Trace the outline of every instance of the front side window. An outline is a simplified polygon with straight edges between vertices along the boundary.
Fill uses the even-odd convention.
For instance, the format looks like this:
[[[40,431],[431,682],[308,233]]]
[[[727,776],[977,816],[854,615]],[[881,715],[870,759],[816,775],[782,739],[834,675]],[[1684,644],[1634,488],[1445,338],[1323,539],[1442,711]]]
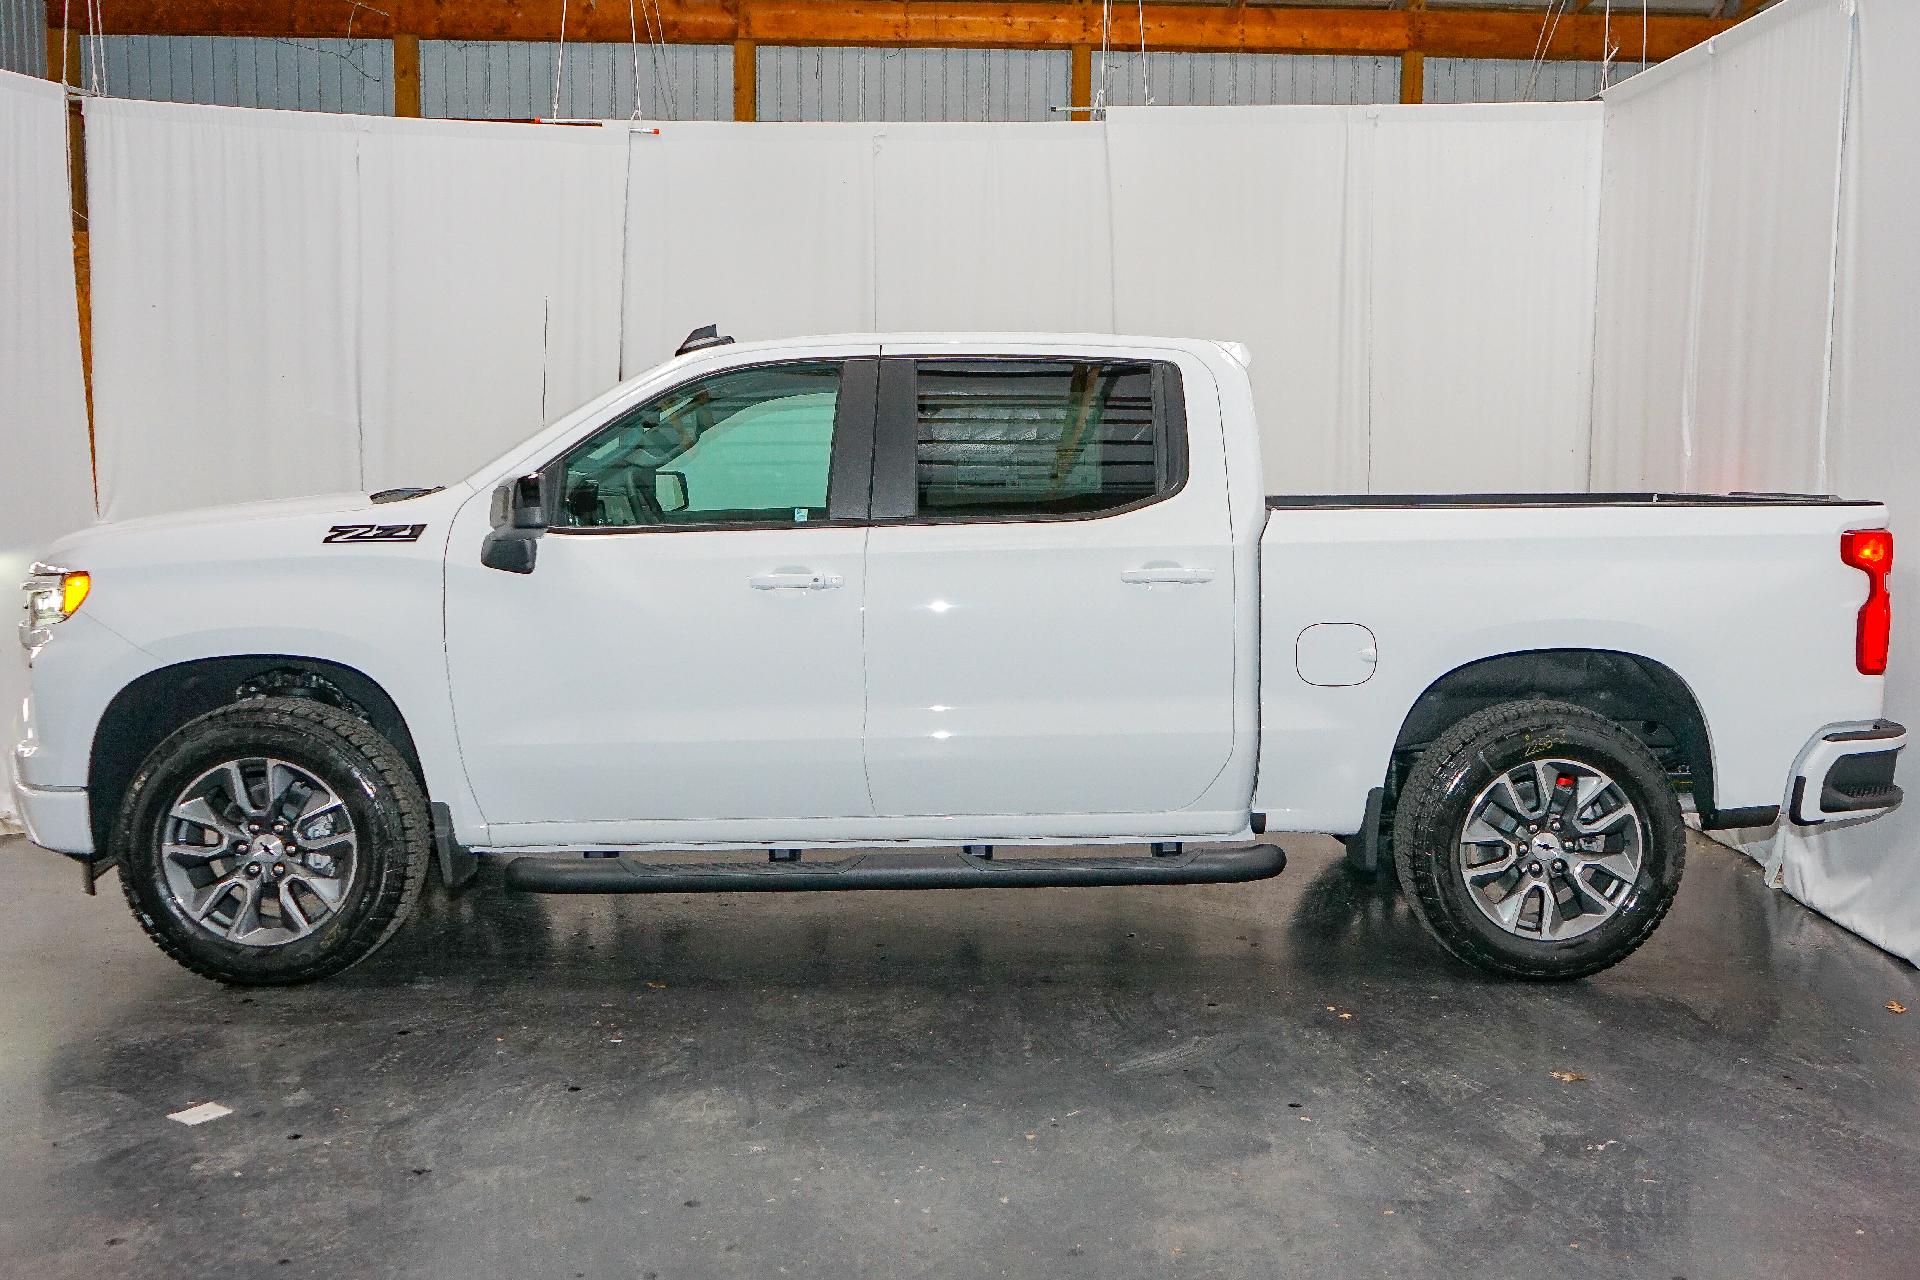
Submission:
[[[841,362],[830,361],[749,368],[721,373],[676,387],[621,417],[573,449],[561,462],[559,527],[620,528],[726,523],[797,524],[826,518],[833,433],[841,373]]]
[[[915,474],[918,514],[923,517],[1027,518],[1098,513],[1150,500],[1177,485],[1165,414],[1158,403],[1158,367],[1148,362],[1012,359],[975,361],[922,361],[917,364]]]

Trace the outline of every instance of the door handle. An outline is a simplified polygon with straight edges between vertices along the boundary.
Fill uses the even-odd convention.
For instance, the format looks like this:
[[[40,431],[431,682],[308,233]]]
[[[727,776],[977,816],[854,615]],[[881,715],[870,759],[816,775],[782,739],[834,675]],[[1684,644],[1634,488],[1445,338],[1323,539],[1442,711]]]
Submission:
[[[842,575],[805,569],[782,569],[777,571],[753,575],[748,580],[749,585],[756,590],[823,590],[837,588],[844,584]]]
[[[1184,566],[1161,562],[1156,562],[1137,568],[1125,570],[1120,575],[1122,581],[1131,584],[1153,585],[1158,584],[1198,584],[1211,581],[1216,573],[1210,568]]]

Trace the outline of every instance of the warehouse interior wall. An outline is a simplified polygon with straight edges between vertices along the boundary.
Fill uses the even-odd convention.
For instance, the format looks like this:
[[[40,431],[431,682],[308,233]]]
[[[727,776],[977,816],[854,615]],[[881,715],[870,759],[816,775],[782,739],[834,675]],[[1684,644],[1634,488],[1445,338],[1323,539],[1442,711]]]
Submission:
[[[419,40],[419,114],[434,118],[495,119],[734,120],[734,50],[730,44],[653,46],[644,55],[633,45],[592,42],[533,41]],[[755,50],[754,116],[758,121],[1063,121],[1070,94],[1070,50],[762,45]],[[84,89],[104,96],[268,108],[398,115],[392,44],[387,39],[134,35],[75,36],[84,40],[79,76]],[[1399,56],[1157,51],[1144,54],[1117,47],[1091,53],[1091,93],[1109,106],[1220,106],[1397,103],[1403,99]],[[1646,68],[1628,55],[1614,62],[1447,58],[1424,57],[1420,102],[1590,101],[1607,85]],[[0,68],[44,73],[46,5],[38,0],[0,0]]]
[[[1920,254],[1909,228],[1920,190],[1920,88],[1898,55],[1920,37],[1920,9],[1904,0],[1788,0],[1751,21],[1607,94],[1593,446],[1594,487],[1832,492],[1887,501],[1900,547],[1920,528],[1920,462],[1911,422],[1920,398],[1920,366],[1912,351],[1912,299],[1920,294]],[[1807,904],[1896,954],[1920,964],[1920,811],[1911,806],[1880,822],[1811,834],[1787,824],[1728,837],[1767,866],[1771,880]],[[1920,725],[1920,630],[1906,611],[1920,595],[1910,549],[1896,555],[1892,583],[1897,618],[1887,688],[1889,718]]]
[[[59,85],[0,70],[0,432],[6,441],[7,463],[0,467],[0,584],[16,586],[51,539],[89,524],[95,515],[87,438],[88,425],[80,348],[64,126],[66,99]],[[0,722],[11,724],[26,692],[25,669],[9,635],[7,657],[0,661]],[[12,738],[0,760],[0,820],[11,812]]]
[[[43,0],[0,0],[0,70],[16,72],[26,76],[39,77],[45,75],[48,46],[47,35],[47,10]]]

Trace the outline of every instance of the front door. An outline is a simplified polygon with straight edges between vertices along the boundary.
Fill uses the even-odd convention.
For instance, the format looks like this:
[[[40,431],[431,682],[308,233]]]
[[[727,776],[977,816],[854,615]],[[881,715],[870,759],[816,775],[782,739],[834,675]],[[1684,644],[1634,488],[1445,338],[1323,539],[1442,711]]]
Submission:
[[[870,815],[862,756],[864,547],[876,360],[854,356],[738,368],[698,377],[617,415],[543,468],[550,522],[529,575],[483,568],[478,547],[489,527],[484,499],[468,503],[456,525],[447,572],[447,643],[450,680],[463,759],[492,845],[621,844],[684,839],[777,839],[793,820]]]
[[[1224,466],[1217,429],[1190,451],[1184,406],[1216,413],[1210,375],[1197,363],[1172,359],[1062,356],[891,358],[882,368],[868,559],[868,771],[877,813],[942,818],[971,815],[1166,814],[1195,805],[1227,763],[1234,746],[1234,568]],[[1074,828],[1087,834],[1147,827],[1118,819]],[[950,824],[955,840],[978,834],[991,824]]]

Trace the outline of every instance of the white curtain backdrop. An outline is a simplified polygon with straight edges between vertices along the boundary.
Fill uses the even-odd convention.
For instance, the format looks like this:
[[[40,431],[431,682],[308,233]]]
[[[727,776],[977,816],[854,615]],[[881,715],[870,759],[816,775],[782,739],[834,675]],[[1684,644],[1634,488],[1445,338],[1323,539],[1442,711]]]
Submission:
[[[1369,277],[1371,424],[1368,487],[1374,493],[1585,489],[1589,442],[1595,242],[1599,199],[1601,109],[1588,103],[1379,109],[1375,122],[1370,234],[1356,239],[1371,246]]]
[[[172,509],[352,488],[360,481],[358,378],[359,219],[355,216],[353,177],[363,118],[89,99],[86,103],[97,465],[103,516],[115,519]]]
[[[1582,488],[1585,484],[1600,107],[1585,105],[1404,110],[1399,108],[1114,109],[1105,125],[671,124],[636,131],[631,142],[623,371],[629,376],[663,359],[692,328],[709,321],[740,338],[865,329],[1008,329],[1205,334],[1248,342],[1274,489]]]
[[[1920,542],[1920,457],[1912,423],[1920,398],[1920,364],[1914,357],[1912,306],[1920,291],[1920,253],[1909,228],[1920,190],[1920,87],[1899,57],[1920,35],[1920,8],[1901,0],[1789,0],[1730,33],[1606,94],[1606,194],[1602,216],[1593,454],[1595,486],[1812,490],[1888,500],[1896,536],[1896,630],[1888,684],[1888,715],[1920,728],[1920,631],[1910,611],[1920,598],[1915,549]],[[1786,825],[1734,836],[1789,893],[1887,949],[1920,964],[1920,805],[1878,822],[1811,836]]]
[[[1593,481],[1597,488],[1644,486],[1715,491],[1818,488],[1824,484],[1820,443],[1827,418],[1826,390],[1842,104],[1851,42],[1843,0],[1794,0],[1607,93],[1596,366],[1604,372],[1594,399]]]
[[[93,263],[96,434],[103,514],[110,518],[259,498],[455,478],[617,380],[624,131],[398,120],[93,99],[86,104]]]
[[[1888,676],[1888,715],[1920,729],[1920,440],[1915,437],[1920,413],[1920,360],[1916,360],[1914,305],[1920,294],[1920,246],[1913,234],[1914,211],[1920,208],[1920,83],[1903,53],[1920,46],[1920,7],[1909,0],[1860,0],[1845,154],[1831,429],[1827,442],[1828,484],[1837,491],[1886,499],[1896,533],[1894,646]],[[1794,896],[1916,964],[1920,964],[1920,776],[1920,753],[1909,752],[1900,779],[1913,797],[1902,810],[1879,822],[1808,841],[1784,851],[1784,885]]]
[[[984,125],[925,125],[890,129],[874,141],[875,327],[884,332],[941,329],[1107,331],[1113,329],[1113,264],[1109,236],[1106,148],[1100,126],[1081,123]]]
[[[0,591],[10,591],[52,540],[92,521],[94,513],[75,285],[63,89],[47,82],[0,70],[0,451]],[[26,689],[23,655],[8,633],[0,660],[0,725],[11,726]],[[10,787],[12,733],[0,762],[0,821],[13,815]]]
[[[741,339],[853,330],[986,329],[1111,331],[1112,297],[1104,136],[1100,127],[1081,124],[880,124],[812,123],[758,125],[681,123],[636,131],[631,142],[624,372],[630,376],[666,358],[691,329],[708,322]]]
[[[255,497],[446,480],[615,382],[664,359],[693,327],[710,322],[741,338],[856,330],[1007,329],[1203,333],[1250,343],[1275,489],[1578,488],[1585,478],[1599,107],[1589,104],[1432,108],[1117,109],[1106,124],[676,124],[574,128],[395,120],[101,100],[89,102],[99,457],[103,510],[111,518]]]
[[[1269,489],[1365,492],[1369,476],[1368,255],[1352,242],[1367,230],[1372,165],[1354,158],[1353,134],[1371,135],[1363,108],[1281,106],[1260,108],[1136,108],[1111,111],[1107,126],[1113,197],[1114,327],[1238,340],[1249,344]]]
[[[814,332],[867,330],[873,324],[872,203],[872,125],[772,124],[756,128],[727,124],[682,123],[635,130],[629,145],[622,372],[629,377],[668,358],[691,330],[709,322],[742,340]]]
[[[624,180],[624,130],[435,122],[380,129],[362,139],[359,184],[364,261],[362,304],[364,486],[432,484],[463,475],[619,381]]]
[[[1596,104],[1449,107],[1138,108],[1112,111],[1107,124],[1112,179],[1115,322],[1124,331],[1195,333],[1248,342],[1264,436],[1268,488],[1277,492],[1403,492],[1583,489],[1586,482],[1601,108]]]

